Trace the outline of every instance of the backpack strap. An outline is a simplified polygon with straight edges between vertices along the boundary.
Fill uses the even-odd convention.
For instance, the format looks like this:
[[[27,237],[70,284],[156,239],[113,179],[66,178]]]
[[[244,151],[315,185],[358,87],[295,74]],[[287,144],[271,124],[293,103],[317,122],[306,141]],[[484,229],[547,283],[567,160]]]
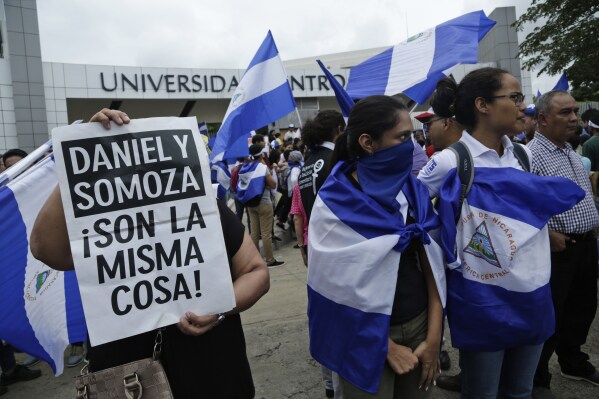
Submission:
[[[522,145],[518,143],[513,143],[514,149],[513,153],[516,158],[521,166],[526,172],[530,172],[530,161],[528,155],[525,150],[523,145]]]
[[[459,202],[459,211],[460,211],[465,198],[468,194],[473,183],[474,175],[473,159],[467,146],[460,141],[450,145],[449,149],[455,152],[457,164],[457,171],[461,184],[461,188]],[[461,214],[458,212],[455,219],[456,225],[458,222]]]

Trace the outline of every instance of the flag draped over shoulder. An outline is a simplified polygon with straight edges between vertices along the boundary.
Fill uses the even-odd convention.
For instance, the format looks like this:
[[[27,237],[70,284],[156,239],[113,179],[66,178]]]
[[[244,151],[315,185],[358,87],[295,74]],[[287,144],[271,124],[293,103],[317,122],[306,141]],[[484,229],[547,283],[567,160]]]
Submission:
[[[252,60],[234,93],[216,138],[211,155],[211,161],[217,161],[249,156],[247,140],[250,136],[250,132],[277,120],[291,112],[295,109],[295,103],[289,83],[275,43],[270,30],[265,39]]]
[[[416,35],[352,68],[346,89],[352,98],[361,98],[375,94],[395,95],[402,92],[418,103],[424,103],[433,91],[438,80],[446,76],[449,70],[460,63],[471,64],[478,62],[478,42],[492,29],[496,22],[487,18],[483,11],[475,11],[453,19]]]
[[[237,186],[237,194],[240,202],[245,203],[258,195],[262,195],[265,188],[265,179],[268,172],[267,166],[260,162],[256,161],[243,164],[239,172],[239,176]]]
[[[542,177],[512,168],[492,168],[476,167],[471,189],[460,211],[459,207],[460,181],[455,168],[450,171],[440,191],[439,212],[442,222],[441,242],[449,258],[447,311],[453,346],[467,350],[494,351],[517,346],[538,344],[547,340],[554,332],[555,319],[549,282],[551,269],[550,250],[547,223],[550,218],[571,208],[584,197],[584,191],[570,180],[558,177]],[[459,213],[459,221],[456,228],[455,220]]]
[[[439,228],[439,220],[432,207],[427,190],[410,174],[396,198],[399,210],[393,215],[372,198],[354,186],[346,175],[355,165],[340,162],[333,169],[329,177],[319,192],[313,209],[309,226],[308,311],[311,355],[320,363],[338,373],[345,379],[362,390],[373,393],[377,392],[386,358],[390,320],[401,253],[414,237],[423,242],[430,261],[443,305],[445,304],[445,278],[441,248],[433,238],[435,229]],[[409,206],[416,223],[405,226]]]
[[[81,300],[74,271],[66,272],[55,271],[33,257],[29,248],[29,237],[38,213],[56,184],[54,160],[50,157],[46,157],[0,189],[0,242],[0,275],[0,338],[21,350],[46,361],[57,375],[62,373],[64,350],[69,343],[84,342],[86,338],[86,327]]]

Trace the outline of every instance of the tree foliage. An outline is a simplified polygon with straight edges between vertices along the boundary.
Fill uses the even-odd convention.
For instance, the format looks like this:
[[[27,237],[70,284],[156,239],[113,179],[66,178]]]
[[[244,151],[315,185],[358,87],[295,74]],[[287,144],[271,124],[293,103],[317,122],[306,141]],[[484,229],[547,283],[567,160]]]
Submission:
[[[573,93],[577,100],[599,100],[599,0],[532,0],[532,4],[524,14],[513,24],[518,30],[522,30],[527,23],[538,24],[519,47],[519,55],[524,61],[523,66],[529,70],[540,67],[540,73],[547,73],[551,75],[558,75],[565,71],[573,88]]]

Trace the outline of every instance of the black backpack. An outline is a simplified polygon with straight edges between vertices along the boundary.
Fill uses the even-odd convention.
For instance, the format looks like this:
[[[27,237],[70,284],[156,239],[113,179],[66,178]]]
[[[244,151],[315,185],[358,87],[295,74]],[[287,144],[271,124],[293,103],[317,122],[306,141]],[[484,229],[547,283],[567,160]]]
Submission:
[[[464,200],[468,194],[472,185],[474,177],[474,173],[473,160],[470,152],[467,146],[463,142],[459,141],[449,147],[456,155],[458,174],[461,184],[459,203],[459,210],[461,210]],[[530,172],[530,162],[527,154],[522,145],[517,143],[513,143],[514,147],[514,155],[523,169],[527,172]],[[456,216],[456,225],[459,220],[460,215],[459,212]]]

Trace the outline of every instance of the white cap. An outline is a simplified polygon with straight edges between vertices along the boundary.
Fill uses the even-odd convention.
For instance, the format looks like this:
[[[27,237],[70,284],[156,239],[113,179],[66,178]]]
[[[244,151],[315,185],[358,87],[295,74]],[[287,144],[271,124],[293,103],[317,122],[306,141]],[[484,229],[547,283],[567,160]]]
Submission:
[[[599,129],[599,125],[598,125],[594,123],[590,120],[589,119],[588,124],[589,126],[596,129]]]

